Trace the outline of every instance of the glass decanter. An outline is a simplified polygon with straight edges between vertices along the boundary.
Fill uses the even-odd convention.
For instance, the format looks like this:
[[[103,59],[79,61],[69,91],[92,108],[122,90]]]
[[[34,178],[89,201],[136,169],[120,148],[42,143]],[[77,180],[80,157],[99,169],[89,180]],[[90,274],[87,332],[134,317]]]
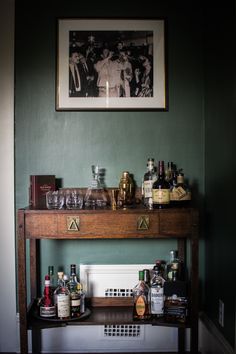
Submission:
[[[104,184],[103,180],[104,176],[104,170],[102,169],[97,165],[96,166],[92,165],[92,180],[90,185],[86,192],[86,194],[84,200],[85,207],[90,207],[94,208],[99,207],[103,207],[107,206],[108,202],[108,197],[107,193],[104,188]]]

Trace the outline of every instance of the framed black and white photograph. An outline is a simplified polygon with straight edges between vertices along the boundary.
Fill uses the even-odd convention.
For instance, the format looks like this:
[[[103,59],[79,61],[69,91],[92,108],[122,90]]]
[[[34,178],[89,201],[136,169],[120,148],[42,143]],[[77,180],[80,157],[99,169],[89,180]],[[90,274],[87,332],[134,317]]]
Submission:
[[[58,19],[58,26],[56,96],[56,110],[83,110],[167,110],[167,96],[165,45],[165,23],[164,19]]]

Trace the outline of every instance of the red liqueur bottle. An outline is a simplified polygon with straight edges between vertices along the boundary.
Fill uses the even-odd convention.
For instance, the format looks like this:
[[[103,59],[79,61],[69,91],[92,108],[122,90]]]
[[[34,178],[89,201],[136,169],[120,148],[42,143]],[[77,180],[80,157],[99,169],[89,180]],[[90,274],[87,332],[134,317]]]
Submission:
[[[48,275],[45,276],[45,281],[44,292],[43,297],[40,304],[40,316],[43,317],[49,318],[50,317],[55,317],[56,315],[56,309],[54,303],[53,297],[53,293],[50,284],[50,276]]]

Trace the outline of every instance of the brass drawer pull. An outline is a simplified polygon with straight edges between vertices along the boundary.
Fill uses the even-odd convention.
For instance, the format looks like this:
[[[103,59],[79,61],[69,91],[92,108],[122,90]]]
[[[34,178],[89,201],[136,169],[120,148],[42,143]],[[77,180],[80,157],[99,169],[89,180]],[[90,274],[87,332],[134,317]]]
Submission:
[[[72,232],[78,232],[80,229],[80,218],[77,216],[68,216],[67,219],[67,231]]]
[[[138,219],[137,225],[137,229],[140,230],[147,230],[149,229],[150,219],[149,221],[149,216],[140,216]]]

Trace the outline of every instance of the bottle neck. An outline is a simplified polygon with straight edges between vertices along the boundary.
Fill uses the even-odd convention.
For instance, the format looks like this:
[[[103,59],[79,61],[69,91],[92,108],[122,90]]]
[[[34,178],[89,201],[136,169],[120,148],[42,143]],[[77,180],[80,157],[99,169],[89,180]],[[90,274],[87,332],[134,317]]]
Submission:
[[[165,172],[164,165],[164,161],[159,161],[158,169],[158,173],[159,179],[165,179]]]
[[[154,171],[154,160],[148,160],[147,167],[147,171],[150,172]]]

